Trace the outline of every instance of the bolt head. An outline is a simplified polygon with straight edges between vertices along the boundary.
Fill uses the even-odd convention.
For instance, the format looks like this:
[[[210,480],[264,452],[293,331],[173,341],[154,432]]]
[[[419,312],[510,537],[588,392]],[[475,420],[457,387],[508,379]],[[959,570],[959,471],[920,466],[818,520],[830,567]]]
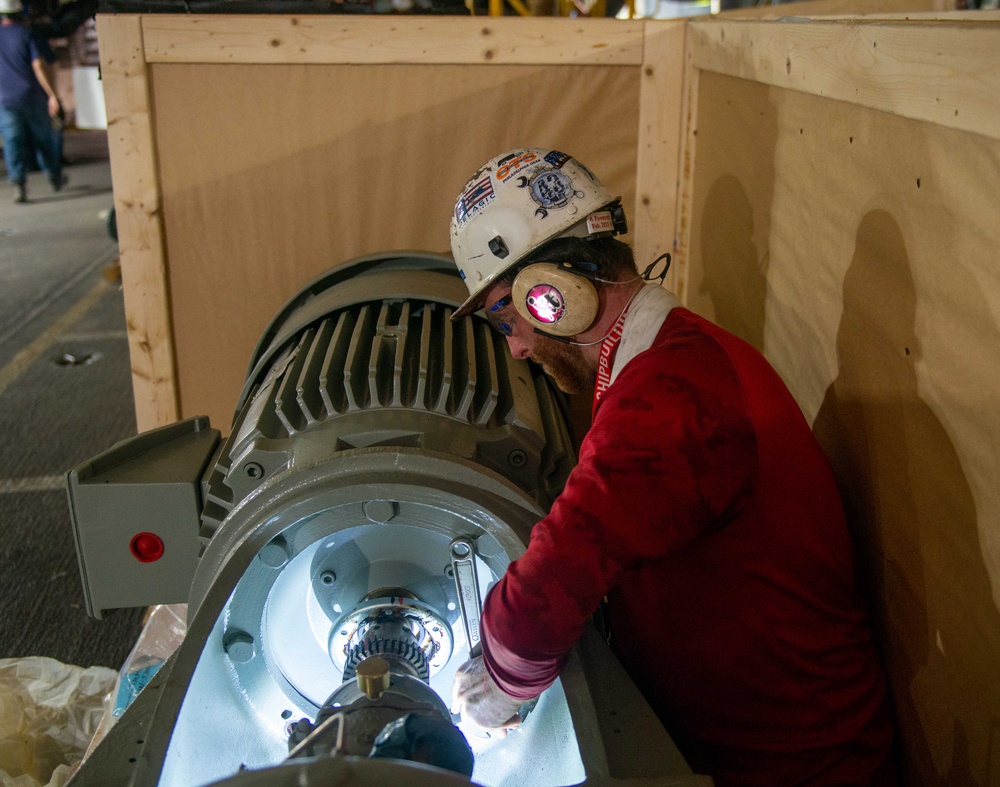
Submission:
[[[282,568],[288,561],[290,556],[287,543],[284,538],[279,536],[264,546],[261,550],[258,556],[262,563],[271,568]]]
[[[526,465],[527,461],[527,455],[522,449],[513,449],[508,456],[508,461],[511,466],[515,468],[520,468]]]
[[[241,631],[235,631],[226,636],[224,643],[224,648],[226,653],[232,661],[239,663],[248,663],[255,655],[254,639],[249,633]]]
[[[363,510],[366,517],[369,521],[380,524],[389,522],[397,514],[397,505],[395,502],[386,500],[377,500],[373,501],[369,501],[363,504]]]

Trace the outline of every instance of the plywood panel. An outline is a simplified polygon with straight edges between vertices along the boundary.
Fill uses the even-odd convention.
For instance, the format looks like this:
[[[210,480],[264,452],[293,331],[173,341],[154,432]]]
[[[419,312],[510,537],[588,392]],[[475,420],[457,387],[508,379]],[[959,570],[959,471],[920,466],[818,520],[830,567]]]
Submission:
[[[995,185],[1000,181],[1000,141],[809,95],[702,72],[698,100],[696,177],[693,185],[689,304],[762,348],[791,387],[832,460],[860,550],[866,586],[873,603],[903,736],[908,784],[997,784],[1000,777],[1000,671],[1000,492],[995,477],[1000,458],[1000,275],[995,259],[1000,237]]]
[[[623,197],[628,215],[634,215],[640,69],[628,67],[444,66],[202,65],[162,64],[151,67],[173,311],[181,415],[206,414],[226,432],[254,345],[269,320],[288,297],[321,272],[359,255],[398,249],[448,250],[448,224],[455,197],[469,176],[492,155],[517,145],[553,146],[580,157]],[[586,107],[586,123],[580,122],[580,107]]]
[[[972,16],[906,23],[901,20],[870,19],[755,21],[748,20],[691,22],[689,32],[696,68],[843,101],[1000,139],[1000,23],[972,21]]]

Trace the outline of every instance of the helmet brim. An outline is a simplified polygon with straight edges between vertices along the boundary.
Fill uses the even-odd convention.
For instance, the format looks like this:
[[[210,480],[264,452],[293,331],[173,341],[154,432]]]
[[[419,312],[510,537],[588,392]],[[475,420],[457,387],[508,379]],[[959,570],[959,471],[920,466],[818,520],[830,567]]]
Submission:
[[[461,305],[451,316],[452,321],[460,320],[484,307],[487,293],[491,288],[494,283],[500,280],[523,261],[521,258],[510,262],[507,266],[496,273],[492,278],[487,281],[473,294],[465,301]],[[525,256],[531,253],[530,251]]]
[[[485,293],[481,292],[476,295],[470,297],[456,310],[451,314],[451,321],[456,321],[466,317],[482,308],[485,300]]]

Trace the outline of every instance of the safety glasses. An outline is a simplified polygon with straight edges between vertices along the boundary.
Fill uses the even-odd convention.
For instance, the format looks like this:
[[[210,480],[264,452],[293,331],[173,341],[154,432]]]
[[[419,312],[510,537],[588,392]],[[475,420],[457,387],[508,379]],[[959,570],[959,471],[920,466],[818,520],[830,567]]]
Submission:
[[[504,336],[512,336],[513,326],[518,314],[512,305],[512,294],[509,293],[489,306],[485,308],[485,315],[492,327]]]

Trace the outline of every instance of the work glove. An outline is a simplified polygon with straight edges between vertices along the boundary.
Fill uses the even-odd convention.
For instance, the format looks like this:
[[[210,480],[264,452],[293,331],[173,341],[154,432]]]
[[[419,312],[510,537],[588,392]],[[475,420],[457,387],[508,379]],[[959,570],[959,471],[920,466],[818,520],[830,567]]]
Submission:
[[[522,720],[519,714],[523,701],[509,697],[495,682],[486,668],[482,656],[477,656],[464,664],[457,670],[453,684],[451,710],[486,730],[499,732],[504,736],[507,730],[519,726]]]

